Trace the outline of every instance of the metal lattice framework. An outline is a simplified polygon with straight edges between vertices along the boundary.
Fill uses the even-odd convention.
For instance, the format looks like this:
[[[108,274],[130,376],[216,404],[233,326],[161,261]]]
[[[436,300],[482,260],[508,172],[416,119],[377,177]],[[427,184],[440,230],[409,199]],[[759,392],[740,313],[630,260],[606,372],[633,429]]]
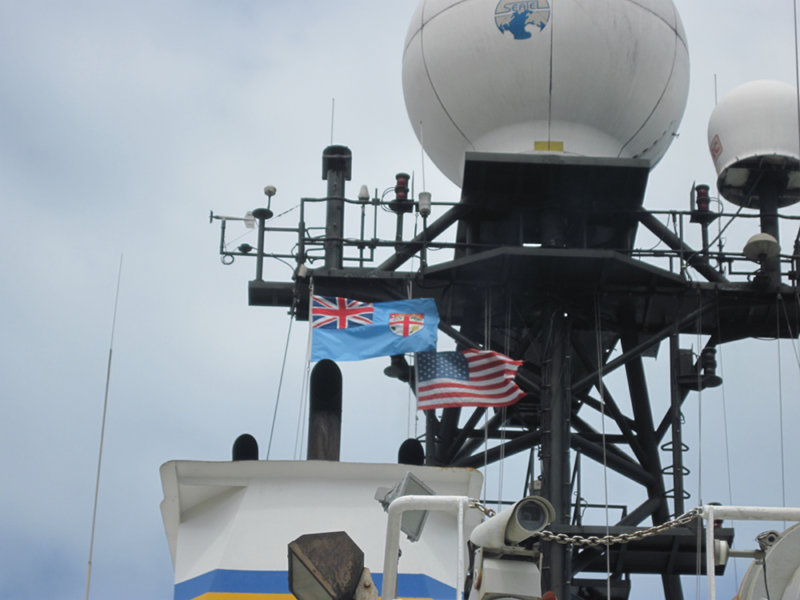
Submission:
[[[253,211],[259,223],[259,249],[227,250],[223,238],[219,250],[228,257],[246,254],[257,258],[257,276],[249,285],[250,305],[292,307],[298,320],[308,319],[308,286],[313,277],[314,293],[373,301],[432,296],[440,309],[441,329],[460,345],[493,349],[525,362],[516,379],[528,395],[517,404],[485,415],[485,409],[448,409],[426,412],[426,463],[475,467],[523,452],[537,453],[541,462],[541,493],[556,507],[555,535],[606,536],[606,528],[582,523],[572,499],[581,457],[596,461],[642,487],[646,501],[624,513],[609,531],[614,536],[634,534],[648,519],[656,527],[685,512],[685,498],[681,406],[691,392],[721,384],[715,372],[714,350],[721,343],[752,337],[794,338],[800,329],[796,282],[797,256],[785,256],[761,268],[751,280],[734,282],[725,277],[744,256],[708,248],[707,226],[715,217],[699,209],[681,214],[702,226],[704,247],[695,251],[642,206],[649,168],[638,160],[467,154],[461,200],[410,240],[401,240],[402,216],[416,207],[412,199],[400,198],[386,204],[398,217],[398,238],[386,242],[363,236],[355,241],[342,235],[345,206],[376,207],[380,199],[347,200],[343,194],[351,163],[348,148],[333,146],[323,154],[323,176],[328,182],[325,235],[311,237],[302,212],[294,252],[282,255],[297,263],[293,282],[263,281],[264,234],[278,230],[267,227],[270,210]],[[544,543],[543,589],[553,589],[558,597],[606,598],[606,581],[581,574],[612,570],[612,598],[628,598],[630,573],[660,573],[667,599],[681,599],[680,574],[697,574],[697,554],[705,552],[697,521],[610,548]],[[653,414],[643,359],[664,343],[669,345],[671,403],[665,414]],[[640,224],[661,240],[670,250],[646,253],[633,248]],[[619,403],[605,383],[606,376],[624,369],[628,398]],[[698,356],[679,347],[680,334],[703,335],[709,340]],[[403,357],[394,357],[389,373],[407,382],[414,378]],[[604,436],[590,424],[598,415],[612,420],[619,432]],[[428,265],[428,252],[433,249],[452,248],[452,259]],[[377,266],[369,262],[376,248],[392,247],[392,256]],[[440,235],[455,226],[455,242],[439,241]],[[421,267],[413,272],[401,270],[413,256]],[[716,538],[732,541],[733,530],[721,529]],[[324,266],[308,268],[316,250]],[[694,282],[685,276],[689,267],[703,279]],[[671,465],[662,465],[662,451],[671,455]],[[495,444],[487,451],[481,447],[486,436]],[[762,216],[762,222],[777,222],[777,214]],[[661,268],[650,257],[673,267]],[[615,347],[623,352],[611,359]]]

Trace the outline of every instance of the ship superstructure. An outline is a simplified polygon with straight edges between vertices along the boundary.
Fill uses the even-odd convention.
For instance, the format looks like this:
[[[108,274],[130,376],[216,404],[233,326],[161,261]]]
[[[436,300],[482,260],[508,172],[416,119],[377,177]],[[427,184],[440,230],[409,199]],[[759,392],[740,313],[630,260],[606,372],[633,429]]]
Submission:
[[[800,248],[781,250],[780,209],[800,199],[800,158],[795,90],[777,82],[750,83],[721,101],[709,124],[709,147],[718,171],[718,192],[740,208],[737,214],[711,208],[716,199],[707,185],[693,185],[688,209],[653,213],[643,205],[649,175],[677,132],[688,91],[688,45],[672,0],[639,3],[618,1],[588,7],[580,2],[422,2],[410,26],[404,53],[404,86],[411,122],[431,160],[461,187],[461,198],[435,203],[426,189],[415,194],[409,175],[401,171],[388,194],[346,194],[354,157],[346,146],[327,146],[321,158],[326,197],[302,199],[297,228],[271,228],[272,205],[253,210],[258,247],[228,248],[223,227],[220,250],[225,258],[255,257],[256,276],[248,285],[250,305],[288,307],[298,321],[309,321],[312,296],[344,297],[370,303],[430,297],[439,309],[439,330],[459,348],[492,350],[522,362],[515,380],[526,396],[502,409],[463,405],[425,411],[426,429],[418,458],[400,460],[413,466],[338,464],[336,412],[335,364],[323,363],[316,390],[312,381],[309,463],[263,463],[251,460],[218,465],[169,463],[162,469],[166,493],[164,512],[176,568],[176,599],[238,593],[289,594],[287,547],[298,535],[345,530],[364,551],[377,588],[391,576],[397,549],[386,540],[386,510],[405,495],[411,511],[429,511],[430,528],[400,550],[398,582],[383,591],[401,597],[537,598],[629,598],[633,574],[660,575],[665,599],[683,599],[681,575],[723,574],[735,533],[714,510],[692,511],[686,480],[683,405],[691,396],[721,384],[715,357],[721,344],[751,338],[796,338],[800,332]],[[528,496],[491,521],[498,531],[481,528],[480,468],[521,453],[530,456],[523,480]],[[584,509],[603,501],[597,491],[582,489],[583,471],[592,468],[610,471],[637,487],[639,493],[610,524],[586,520]],[[712,224],[738,216],[744,209],[758,216],[746,246],[729,250],[710,235]],[[650,385],[645,360],[660,351],[669,363],[669,409],[655,413]],[[387,356],[386,375],[415,387],[418,378],[413,355]],[[294,261],[291,281],[264,281],[262,264],[272,256]],[[792,554],[791,530],[764,544],[760,557]],[[780,569],[788,599],[797,587],[791,559]],[[395,221],[395,238],[379,238],[377,222],[383,215]],[[419,215],[424,226],[411,238],[405,236],[404,217]],[[756,568],[740,598],[757,598],[760,572]],[[293,236],[291,249],[268,247],[273,233]],[[423,496],[467,498],[441,509]],[[306,222],[318,204],[326,206],[323,224]],[[702,245],[693,248],[682,234],[699,228]],[[653,249],[636,246],[642,231],[659,242]],[[421,482],[416,490],[399,489],[409,473]],[[516,523],[524,532],[515,537],[507,528]]]

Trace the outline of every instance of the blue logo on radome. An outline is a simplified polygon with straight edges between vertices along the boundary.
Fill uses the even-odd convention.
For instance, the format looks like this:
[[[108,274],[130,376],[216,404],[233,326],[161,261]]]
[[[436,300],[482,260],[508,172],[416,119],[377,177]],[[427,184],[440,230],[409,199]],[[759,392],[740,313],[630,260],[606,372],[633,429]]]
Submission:
[[[500,0],[495,11],[495,22],[500,31],[504,33],[508,31],[513,35],[514,39],[527,39],[532,37],[531,28],[540,31],[544,30],[549,21],[551,12],[549,0],[520,0],[516,1]]]

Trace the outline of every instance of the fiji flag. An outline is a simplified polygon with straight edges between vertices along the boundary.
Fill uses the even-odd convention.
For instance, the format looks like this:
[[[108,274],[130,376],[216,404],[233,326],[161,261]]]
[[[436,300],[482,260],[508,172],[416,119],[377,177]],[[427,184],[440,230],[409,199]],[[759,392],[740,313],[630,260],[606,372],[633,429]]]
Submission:
[[[313,296],[311,310],[312,344],[311,361],[326,359],[343,361],[358,360],[374,357],[435,350],[436,346],[439,318],[434,299],[427,298],[389,302],[368,303],[344,298]]]

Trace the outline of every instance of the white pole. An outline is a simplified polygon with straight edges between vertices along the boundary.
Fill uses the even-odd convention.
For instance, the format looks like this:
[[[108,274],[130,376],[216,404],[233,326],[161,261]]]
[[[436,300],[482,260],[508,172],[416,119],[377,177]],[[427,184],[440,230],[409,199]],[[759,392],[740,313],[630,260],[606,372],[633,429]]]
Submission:
[[[396,498],[388,507],[388,518],[384,560],[383,577],[381,596],[382,600],[394,600],[396,596],[400,535],[400,527],[403,513],[412,510],[443,511],[458,514],[458,544],[459,562],[456,587],[456,600],[460,598],[459,588],[460,582],[463,578],[463,533],[464,509],[471,502],[470,498],[463,496],[420,496],[409,495]]]
[[[706,521],[706,565],[708,585],[708,596],[709,600],[716,600],[715,566],[714,553],[714,522],[715,506],[704,506],[703,514]]]
[[[715,572],[714,519],[743,520],[786,521],[800,521],[800,508],[744,506],[728,506],[706,505],[702,507],[702,517],[705,521],[706,531],[706,563],[708,583],[708,594],[709,600],[716,600]]]

